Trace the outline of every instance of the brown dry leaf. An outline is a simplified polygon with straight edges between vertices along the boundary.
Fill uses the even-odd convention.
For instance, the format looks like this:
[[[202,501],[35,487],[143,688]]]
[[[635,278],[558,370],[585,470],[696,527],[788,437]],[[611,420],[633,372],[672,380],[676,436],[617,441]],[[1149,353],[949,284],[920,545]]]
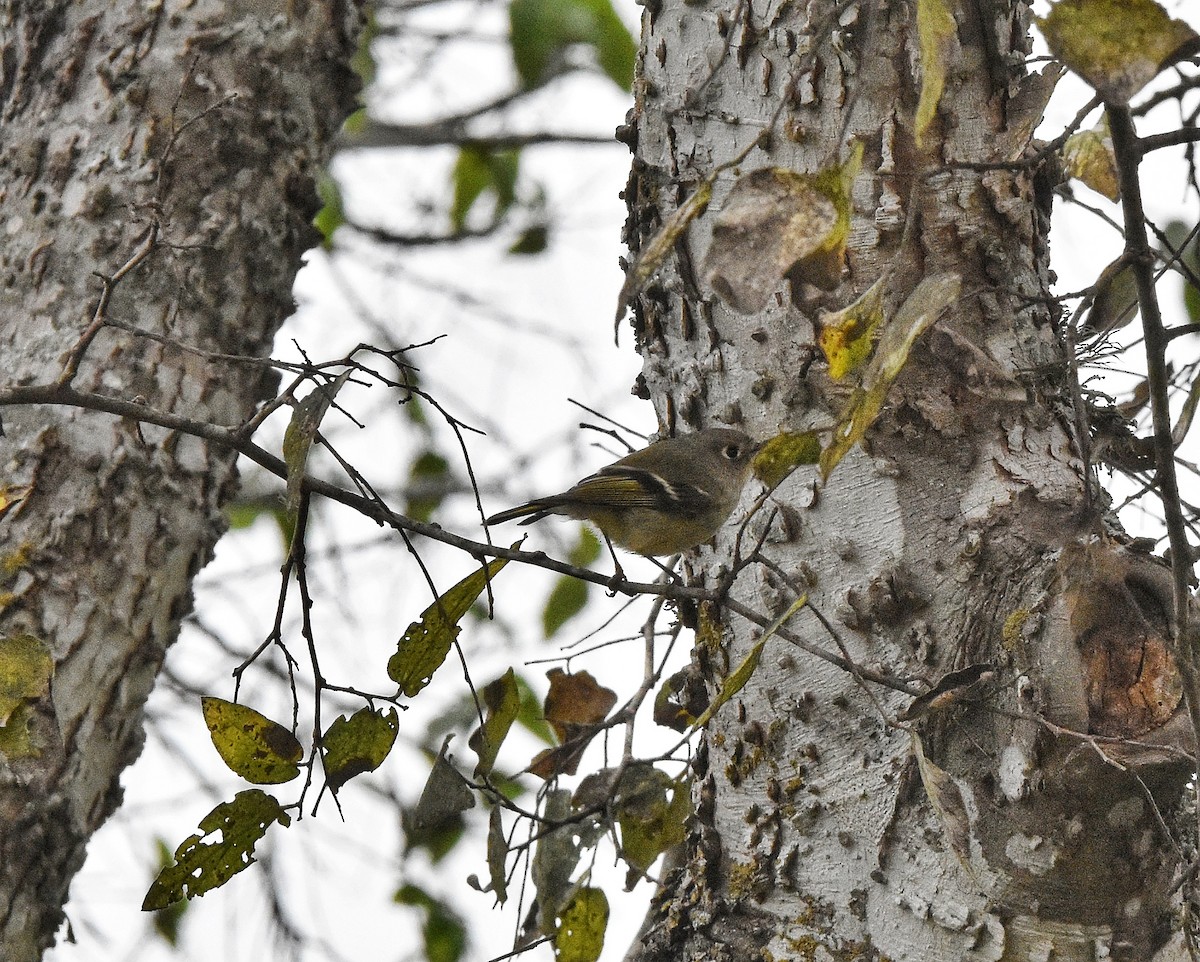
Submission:
[[[705,262],[705,277],[715,292],[741,314],[761,311],[786,278],[791,281],[794,291],[802,282],[830,290],[840,283],[850,219],[850,188],[861,164],[862,144],[857,142],[846,162],[809,175],[782,168],[764,168],[744,175],[735,183],[714,223],[712,241]]]
[[[589,672],[568,674],[555,667],[546,673],[551,685],[544,704],[544,717],[554,730],[561,742],[559,746],[539,752],[527,769],[530,773],[547,780],[559,774],[574,774],[584,751],[590,742],[600,730],[600,725],[617,701],[616,694],[598,683]]]

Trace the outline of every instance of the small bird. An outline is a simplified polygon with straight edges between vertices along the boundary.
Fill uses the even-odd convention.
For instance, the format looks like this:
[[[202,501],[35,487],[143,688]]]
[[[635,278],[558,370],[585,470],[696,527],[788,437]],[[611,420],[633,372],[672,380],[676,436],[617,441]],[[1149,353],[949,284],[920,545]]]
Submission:
[[[655,442],[622,458],[583,479],[563,493],[533,500],[487,518],[488,525],[524,517],[524,525],[553,514],[592,522],[610,542],[644,556],[664,556],[682,552],[710,539],[734,510],[758,447],[749,436],[739,430],[714,428]]]

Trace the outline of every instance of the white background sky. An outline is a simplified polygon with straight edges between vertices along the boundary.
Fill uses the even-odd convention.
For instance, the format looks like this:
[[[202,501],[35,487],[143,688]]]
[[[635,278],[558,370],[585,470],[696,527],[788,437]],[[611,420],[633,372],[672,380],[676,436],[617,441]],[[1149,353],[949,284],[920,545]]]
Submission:
[[[646,432],[655,429],[651,406],[628,395],[640,367],[626,327],[620,347],[613,344],[612,316],[622,277],[617,265],[628,152],[615,145],[526,150],[522,171],[545,189],[553,230],[549,251],[530,259],[507,256],[504,243],[490,240],[393,256],[356,238],[340,237],[341,255],[312,254],[296,285],[298,311],[279,338],[276,357],[294,357],[293,337],[317,360],[339,356],[359,341],[380,339],[361,316],[364,304],[395,345],[445,338],[413,354],[425,387],[460,419],[489,433],[468,441],[488,511],[561,487],[612,457],[581,442],[572,397]],[[182,700],[170,679],[160,685],[149,706],[155,722],[143,757],[123,778],[127,803],[94,840],[67,907],[78,942],[53,949],[49,962],[304,960],[401,960],[418,955],[418,912],[391,905],[392,892],[411,879],[450,899],[472,920],[471,960],[487,960],[510,949],[515,913],[490,911],[491,898],[465,888],[468,872],[486,876],[481,836],[433,870],[419,854],[407,865],[399,856],[399,830],[380,791],[415,801],[428,773],[426,762],[409,747],[433,708],[458,703],[464,692],[459,667],[447,662],[413,710],[402,716],[398,748],[376,776],[351,783],[341,793],[344,825],[332,804],[259,847],[283,881],[284,915],[315,941],[296,956],[275,942],[254,868],[190,906],[180,956],[146,935],[150,920],[138,911],[155,864],[154,836],[176,847],[214,804],[247,786],[225,770],[209,742],[194,694]],[[314,518],[312,584],[324,667],[332,682],[392,691],[383,668],[401,633],[429,602],[427,589],[391,534],[333,506]],[[197,584],[197,615],[238,653],[224,653],[192,628],[169,654],[169,672],[199,692],[232,698],[231,669],[268,633],[273,616],[281,554],[277,532],[267,520],[224,540]],[[419,37],[405,37],[381,47],[381,77],[370,104],[380,117],[409,122],[480,100],[511,71],[502,9],[466,2],[439,10],[438,29],[480,38],[457,49],[454,61],[423,61]],[[510,570],[502,575],[497,623],[468,627],[463,636],[478,684],[525,660],[550,657],[602,624],[617,604],[601,599],[547,645],[535,618],[552,582],[543,572]],[[423,200],[440,207],[448,196],[448,151],[344,153],[335,167],[353,216],[404,230],[429,226],[408,214]],[[384,391],[347,388],[339,399],[372,427],[364,432],[331,414],[325,425],[341,451],[387,493],[397,491],[419,439]],[[629,100],[606,79],[593,74],[571,76],[515,114],[519,126],[609,134],[623,119]],[[1059,208],[1051,240],[1061,291],[1085,288],[1120,250],[1120,237],[1083,211]],[[1151,217],[1196,219],[1195,198],[1180,194],[1179,149],[1153,154],[1144,168]],[[642,650],[636,641],[573,662],[622,692],[641,674]],[[649,887],[643,884],[628,901],[617,901],[604,960],[619,959],[638,923]],[[281,721],[291,716],[289,698],[274,679],[250,672],[242,699]],[[1051,137],[1089,95],[1080,84],[1066,81],[1052,106],[1044,132]],[[451,551],[422,545],[443,589],[471,568]],[[529,546],[560,552],[577,530],[570,524],[544,524],[533,530]],[[482,534],[469,499],[459,498],[439,520],[471,537]],[[519,768],[538,746],[516,737],[500,767]],[[1143,133],[1177,124],[1167,108],[1141,127]],[[1176,294],[1163,298],[1169,321],[1181,321]],[[626,1],[618,7],[633,29],[641,9]],[[474,757],[461,739],[453,750],[470,765]],[[438,430],[441,450],[454,460],[447,432]],[[1080,186],[1079,192],[1118,216],[1116,209]],[[1187,3],[1167,4],[1175,16],[1188,16]],[[291,802],[295,790],[286,785],[276,795]],[[525,675],[538,680],[547,666],[534,666]],[[611,893],[620,887],[611,874],[602,882]],[[524,958],[547,959],[544,947]],[[611,848],[598,861],[612,865]]]

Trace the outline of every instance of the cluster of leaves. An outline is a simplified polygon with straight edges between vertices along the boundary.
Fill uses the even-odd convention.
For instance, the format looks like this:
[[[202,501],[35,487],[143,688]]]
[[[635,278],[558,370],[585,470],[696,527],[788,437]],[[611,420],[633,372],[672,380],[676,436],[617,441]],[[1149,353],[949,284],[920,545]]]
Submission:
[[[602,836],[601,812],[610,811],[621,832],[625,859],[642,874],[666,847],[679,841],[689,796],[686,784],[642,763],[589,776],[576,793],[552,791],[542,796],[537,812],[524,813],[510,802],[522,792],[513,779],[496,775],[494,765],[510,729],[517,721],[552,745],[533,758],[525,770],[547,781],[575,772],[584,749],[603,728],[618,697],[587,674],[551,670],[549,694],[539,708],[528,686],[511,669],[479,692],[482,720],[468,741],[478,760],[470,779],[458,770],[447,750],[451,736],[446,735],[419,801],[406,820],[410,844],[425,847],[436,860],[450,850],[463,832],[462,813],[476,804],[477,793],[491,804],[488,841],[489,890],[500,903],[508,898],[512,833],[504,830],[503,813],[507,808],[543,827],[530,867],[540,902],[536,935],[553,937],[560,959],[596,959],[603,941],[608,904],[601,890],[569,880],[582,854]],[[319,760],[326,786],[335,796],[352,778],[376,770],[392,752],[398,731],[398,711],[367,706],[348,717],[340,715],[319,737],[308,757],[293,730],[244,705],[209,696],[201,705],[214,746],[229,769],[255,786],[291,783]],[[251,788],[216,806],[162,868],[147,894],[142,908],[155,911],[215,889],[255,862],[254,848],[273,826],[289,827],[292,807],[259,788]],[[401,696],[415,697],[427,686],[452,649],[468,609],[507,563],[500,559],[472,573],[438,598],[404,633],[386,667]],[[457,959],[465,943],[454,911],[411,882],[396,893],[398,903],[424,908],[426,945],[432,959]]]
[[[507,4],[509,29],[508,42],[518,89],[498,101],[516,100],[544,88],[559,77],[575,69],[595,68],[623,91],[631,90],[637,44],[609,0],[510,0]],[[485,137],[474,137],[466,130],[464,118],[449,118],[438,123],[454,130],[448,139],[458,144],[456,159],[450,171],[451,200],[448,206],[449,234],[440,239],[446,241],[492,234],[519,210],[524,224],[508,249],[511,254],[536,254],[546,249],[550,231],[543,191],[536,183],[522,187],[521,164],[523,148],[498,146]],[[336,182],[325,177],[319,185],[323,206],[314,221],[327,247],[332,245],[334,232],[349,221]],[[354,67],[367,81],[376,74],[371,45],[380,33],[373,17],[371,29],[363,33]],[[347,120],[346,133],[352,139],[369,125],[364,109]]]

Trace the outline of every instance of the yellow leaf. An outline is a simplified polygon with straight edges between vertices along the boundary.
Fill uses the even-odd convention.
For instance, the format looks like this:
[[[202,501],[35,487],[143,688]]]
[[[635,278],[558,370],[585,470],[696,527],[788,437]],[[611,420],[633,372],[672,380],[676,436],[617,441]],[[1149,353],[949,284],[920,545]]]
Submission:
[[[32,485],[24,485],[18,486],[2,485],[0,489],[0,518],[4,517],[10,509],[20,504],[32,492]]]
[[[469,745],[480,758],[474,771],[475,777],[491,773],[501,746],[520,710],[520,693],[514,670],[510,667],[505,674],[483,688],[481,694],[487,713],[483,724],[470,736]]]
[[[747,683],[758,666],[763,648],[768,640],[796,613],[807,604],[807,596],[802,596],[790,605],[788,609],[773,622],[739,665],[725,680],[721,690],[711,704],[694,723],[693,728],[698,729],[707,724],[719,709],[738,693]]]
[[[339,714],[321,738],[322,757],[328,786],[335,793],[352,777],[375,770],[390,753],[398,731],[398,715],[394,708],[383,711],[364,707],[349,717]]]
[[[302,756],[302,747],[289,729],[246,706],[213,697],[201,699],[203,715],[214,745],[225,763],[235,773],[255,784],[279,784],[295,778],[299,773],[298,762]]]
[[[0,638],[0,726],[6,725],[14,711],[26,702],[35,700],[47,694],[54,667],[51,654],[45,643],[32,635],[19,634]]]
[[[957,26],[951,9],[946,0],[917,0],[917,25],[920,48],[922,85],[914,122],[916,143],[921,146],[924,133],[933,119],[944,89],[947,61],[952,51],[952,42],[957,34]]]
[[[820,320],[817,340],[828,362],[830,378],[840,380],[863,364],[871,354],[877,330],[883,319],[883,293],[888,274],[878,280],[857,300],[842,310],[823,315]]]
[[[503,559],[495,559],[483,569],[478,569],[445,592],[426,609],[419,621],[411,623],[398,643],[396,652],[390,657],[387,667],[389,677],[398,684],[404,695],[414,696],[428,684],[433,674],[444,661],[460,631],[458,623],[490,581],[508,562]]]
[[[905,365],[912,347],[918,338],[958,296],[961,284],[960,275],[953,273],[944,273],[923,279],[901,306],[893,319],[886,322],[876,351],[864,374],[861,386],[855,390],[840,418],[831,442],[822,453],[820,462],[823,477],[827,478],[846,453],[863,438],[880,413],[892,385]]]
[[[1106,122],[1090,130],[1077,132],[1069,137],[1063,147],[1062,154],[1066,172],[1092,189],[1113,201],[1119,198],[1119,182],[1111,140]]]
[[[609,913],[609,906],[607,897],[602,889],[586,887],[578,890],[563,910],[559,927],[555,935],[555,949],[558,962],[595,962],[602,951]]]
[[[1109,103],[1125,104],[1170,61],[1196,47],[1197,35],[1185,22],[1171,18],[1163,8],[1152,0],[1059,0],[1046,18],[1039,18],[1039,25],[1053,54],[1087,82]]]
[[[273,823],[290,826],[291,818],[273,797],[256,788],[238,793],[232,801],[219,804],[198,823],[203,835],[194,834],[182,843],[175,852],[175,861],[162,869],[146,894],[142,907],[143,912],[159,910],[183,899],[196,897],[223,885],[233,876],[253,864],[255,846]]]

